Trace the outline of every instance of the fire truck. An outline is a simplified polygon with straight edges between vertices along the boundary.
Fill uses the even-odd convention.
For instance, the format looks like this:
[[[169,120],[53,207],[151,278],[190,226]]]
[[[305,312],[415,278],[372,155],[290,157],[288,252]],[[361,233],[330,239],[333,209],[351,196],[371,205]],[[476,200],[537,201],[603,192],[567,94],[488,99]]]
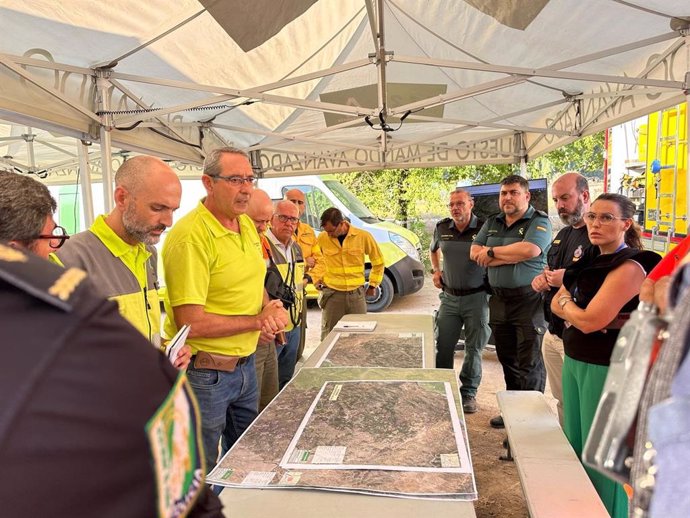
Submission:
[[[605,190],[612,192],[617,192],[628,196],[637,206],[636,219],[642,228],[645,248],[665,253],[688,234],[688,186],[687,175],[688,153],[687,135],[688,131],[687,104],[684,103],[607,130],[607,166],[605,170]]]

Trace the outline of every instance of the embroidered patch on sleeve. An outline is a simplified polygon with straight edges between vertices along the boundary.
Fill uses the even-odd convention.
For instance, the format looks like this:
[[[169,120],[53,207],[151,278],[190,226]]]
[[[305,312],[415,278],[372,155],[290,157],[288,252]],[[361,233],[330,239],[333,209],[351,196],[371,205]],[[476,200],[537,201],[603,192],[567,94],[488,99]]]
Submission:
[[[203,464],[203,452],[200,440],[200,420],[192,390],[184,373],[180,373],[176,382],[166,399],[151,418],[146,425],[146,432],[151,448],[153,466],[156,479],[158,516],[163,518],[185,517],[203,488],[205,468]]]

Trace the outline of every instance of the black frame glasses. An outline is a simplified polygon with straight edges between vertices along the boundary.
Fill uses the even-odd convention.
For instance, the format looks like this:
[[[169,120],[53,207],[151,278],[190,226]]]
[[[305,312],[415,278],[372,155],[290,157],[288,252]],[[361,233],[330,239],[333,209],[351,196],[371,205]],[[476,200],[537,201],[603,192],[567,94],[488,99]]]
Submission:
[[[249,177],[237,175],[226,176],[218,175],[211,175],[210,174],[211,178],[222,180],[236,187],[240,187],[244,184],[246,184],[254,186],[257,182],[258,178],[254,176],[249,176]]]
[[[51,248],[56,250],[63,246],[66,240],[70,238],[65,228],[58,225],[53,228],[52,234],[40,234],[34,239],[46,239],[50,240],[48,244]]]

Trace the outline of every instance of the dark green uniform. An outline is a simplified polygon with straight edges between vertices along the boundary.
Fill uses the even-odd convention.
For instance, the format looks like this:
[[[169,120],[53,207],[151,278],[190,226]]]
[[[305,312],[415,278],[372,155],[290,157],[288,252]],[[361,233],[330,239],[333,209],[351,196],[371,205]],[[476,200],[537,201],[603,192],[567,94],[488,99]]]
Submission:
[[[117,304],[98,297],[81,269],[65,269],[0,244],[0,314],[3,358],[0,369],[0,497],[2,517],[139,518],[185,516],[222,518],[221,504],[204,483],[203,455],[198,437],[198,413],[185,376],[172,367],[167,359],[118,314]]]
[[[443,290],[439,296],[441,303],[435,319],[436,343],[437,352],[436,361],[436,368],[453,368],[454,349],[464,325],[465,332],[465,354],[460,375],[462,396],[475,396],[482,377],[481,353],[490,336],[488,308],[488,297],[484,284],[485,269],[469,258],[470,250],[474,238],[484,223],[473,214],[470,221],[464,231],[460,232],[451,218],[445,218],[438,222],[435,228],[430,250],[435,253],[440,248],[443,258]]]
[[[475,244],[496,247],[524,241],[532,243],[540,248],[541,254],[533,258],[514,264],[488,267],[488,276],[492,294],[490,301],[490,325],[494,334],[497,355],[502,365],[507,390],[533,390],[544,391],[546,376],[541,350],[542,337],[546,329],[541,295],[531,288],[531,280],[544,269],[546,262],[546,255],[552,239],[551,225],[547,214],[536,210],[530,205],[521,219],[507,226],[504,212],[490,217],[480,231],[475,240]]]

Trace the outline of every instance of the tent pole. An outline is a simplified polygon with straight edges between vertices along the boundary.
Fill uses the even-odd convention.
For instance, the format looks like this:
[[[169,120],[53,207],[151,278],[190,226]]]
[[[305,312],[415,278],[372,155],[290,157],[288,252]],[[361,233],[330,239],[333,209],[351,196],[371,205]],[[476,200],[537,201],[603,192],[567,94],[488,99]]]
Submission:
[[[78,144],[79,164],[79,174],[82,197],[83,211],[84,221],[87,228],[91,226],[94,220],[94,212],[91,173],[88,157],[88,146],[92,144],[80,139]]]
[[[109,89],[111,85],[109,81],[109,77],[111,72],[109,69],[96,69],[97,85],[97,104],[99,112],[101,112],[100,135],[101,161],[103,191],[104,203],[104,212],[109,214],[112,209],[114,193],[113,184],[113,177],[111,157],[111,134],[110,136],[112,115],[107,113],[110,109]]]

